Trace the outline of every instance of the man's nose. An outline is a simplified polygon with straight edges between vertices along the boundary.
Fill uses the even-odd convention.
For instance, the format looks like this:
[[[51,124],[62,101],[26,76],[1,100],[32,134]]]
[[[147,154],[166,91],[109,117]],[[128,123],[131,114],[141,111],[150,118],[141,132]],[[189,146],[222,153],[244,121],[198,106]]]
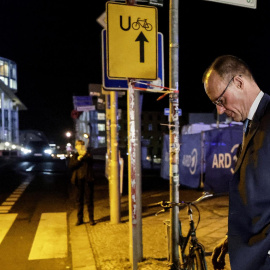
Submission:
[[[220,113],[220,115],[224,113],[226,109],[222,106],[216,105],[217,111],[219,115]]]

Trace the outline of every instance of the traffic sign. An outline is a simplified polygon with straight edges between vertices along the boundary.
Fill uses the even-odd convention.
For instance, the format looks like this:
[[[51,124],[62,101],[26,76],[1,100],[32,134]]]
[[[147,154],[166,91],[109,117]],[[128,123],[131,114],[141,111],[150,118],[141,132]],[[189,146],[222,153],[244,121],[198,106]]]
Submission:
[[[170,112],[169,108],[164,108],[164,115],[168,116],[170,113]],[[182,116],[182,109],[179,109],[178,107],[178,116]]]
[[[257,0],[206,0],[204,1],[209,1],[221,3],[232,5],[240,6],[248,8],[252,8],[256,9],[257,4]]]
[[[127,90],[128,88],[128,83],[126,79],[111,79],[108,77],[107,70],[106,46],[106,30],[102,30],[102,64],[103,66],[102,71],[103,69],[102,78],[103,88],[108,91],[115,90]],[[164,86],[164,56],[163,35],[162,33],[158,33],[158,81],[162,83],[161,84],[160,86]],[[151,81],[151,84],[155,85],[155,81]],[[151,85],[146,88],[152,89]],[[137,86],[141,87],[141,84]],[[163,89],[158,89],[161,90]]]
[[[74,108],[78,111],[87,111],[94,110],[93,106],[92,97],[90,96],[73,96],[73,100]]]
[[[95,105],[90,105],[88,106],[77,106],[76,108],[78,112],[83,111],[93,111],[97,108],[96,107]]]
[[[107,16],[107,50],[108,76],[111,78],[131,78],[149,80],[153,80],[157,79],[157,8],[150,6],[129,5],[112,2],[107,2],[106,6]]]

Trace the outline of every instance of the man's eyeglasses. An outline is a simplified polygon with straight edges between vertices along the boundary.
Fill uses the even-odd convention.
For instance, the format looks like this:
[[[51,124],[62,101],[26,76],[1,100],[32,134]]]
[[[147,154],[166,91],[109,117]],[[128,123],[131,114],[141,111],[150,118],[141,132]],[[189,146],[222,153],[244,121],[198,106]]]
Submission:
[[[213,104],[216,105],[223,107],[223,103],[222,103],[221,99],[225,93],[228,88],[228,87],[233,80],[235,76],[233,76],[222,93],[221,94],[214,102],[213,100]]]

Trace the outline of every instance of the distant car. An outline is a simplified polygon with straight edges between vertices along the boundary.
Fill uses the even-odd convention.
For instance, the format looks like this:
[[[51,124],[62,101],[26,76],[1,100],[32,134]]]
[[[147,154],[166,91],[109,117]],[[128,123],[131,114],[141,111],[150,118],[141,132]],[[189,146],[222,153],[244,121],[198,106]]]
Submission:
[[[44,141],[31,141],[23,148],[22,149],[22,157],[25,158],[38,158],[51,159],[52,157],[52,152],[53,152],[48,143]]]

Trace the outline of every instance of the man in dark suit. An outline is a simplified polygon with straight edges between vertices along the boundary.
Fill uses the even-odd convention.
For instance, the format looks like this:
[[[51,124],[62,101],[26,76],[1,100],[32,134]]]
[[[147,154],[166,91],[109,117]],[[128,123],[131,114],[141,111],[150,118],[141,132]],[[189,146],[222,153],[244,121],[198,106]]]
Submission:
[[[212,261],[215,270],[224,269],[225,263],[225,254],[229,251],[230,262],[232,270],[270,270],[270,97],[261,91],[246,63],[237,57],[229,55],[225,55],[217,58],[205,72],[203,76],[203,81],[206,93],[210,99],[216,106],[217,112],[220,114],[224,113],[235,121],[249,122],[245,131],[233,178],[229,184],[229,202],[228,235],[214,250],[212,256]]]
[[[92,166],[92,157],[90,152],[86,149],[84,141],[80,140],[76,140],[75,145],[77,152],[71,158],[69,162],[69,167],[72,172],[71,182],[75,185],[76,189],[76,202],[78,211],[77,214],[77,221],[76,225],[78,226],[84,223],[83,219],[84,215],[84,203],[85,201],[88,209],[89,217],[89,221],[90,225],[95,225],[94,218],[94,182]]]

